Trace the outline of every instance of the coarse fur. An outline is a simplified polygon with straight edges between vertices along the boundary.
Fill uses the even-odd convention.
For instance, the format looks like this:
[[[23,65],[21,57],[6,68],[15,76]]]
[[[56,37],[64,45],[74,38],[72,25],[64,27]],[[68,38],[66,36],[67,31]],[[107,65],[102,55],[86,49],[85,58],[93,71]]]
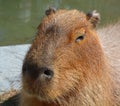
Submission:
[[[119,24],[114,27],[110,26],[108,29],[104,29],[98,30],[98,34],[97,34],[94,28],[98,18],[94,18],[93,16],[89,17],[84,13],[77,10],[56,10],[52,11],[51,8],[47,13],[47,14],[38,27],[38,31],[37,35],[32,44],[25,58],[23,66],[22,79],[22,85],[23,87],[21,97],[21,101],[20,106],[120,106],[120,49],[119,41],[120,39],[120,33],[116,32],[116,28],[120,28]],[[41,67],[46,67],[52,70],[54,74],[51,80],[47,81],[43,81],[39,76],[35,79],[28,75],[28,70],[33,70],[33,76],[36,75],[36,69]],[[85,38],[80,39],[76,39],[82,36]],[[115,27],[115,33],[113,30]],[[100,42],[98,36],[98,35],[100,38]]]

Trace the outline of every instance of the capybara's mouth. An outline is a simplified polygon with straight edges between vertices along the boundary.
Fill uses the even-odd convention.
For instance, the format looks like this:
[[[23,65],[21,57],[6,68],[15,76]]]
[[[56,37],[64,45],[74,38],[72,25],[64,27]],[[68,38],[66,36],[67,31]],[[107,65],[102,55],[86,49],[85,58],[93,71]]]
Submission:
[[[49,91],[48,89],[50,85],[51,82],[50,81],[48,82],[42,82],[41,84],[41,81],[37,80],[35,81],[31,82],[33,83],[29,83],[29,82],[24,84],[23,86],[23,90],[29,95],[31,96],[35,96],[39,98],[45,99],[49,97],[48,95]]]

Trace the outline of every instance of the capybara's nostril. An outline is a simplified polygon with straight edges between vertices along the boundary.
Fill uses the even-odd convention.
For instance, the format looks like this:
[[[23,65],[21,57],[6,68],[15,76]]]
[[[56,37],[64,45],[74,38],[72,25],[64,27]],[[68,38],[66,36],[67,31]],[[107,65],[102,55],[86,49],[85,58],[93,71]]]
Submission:
[[[48,79],[51,79],[52,78],[54,73],[53,72],[53,71],[45,67],[41,67],[43,68],[40,68],[41,73],[42,71],[41,76],[46,78]]]

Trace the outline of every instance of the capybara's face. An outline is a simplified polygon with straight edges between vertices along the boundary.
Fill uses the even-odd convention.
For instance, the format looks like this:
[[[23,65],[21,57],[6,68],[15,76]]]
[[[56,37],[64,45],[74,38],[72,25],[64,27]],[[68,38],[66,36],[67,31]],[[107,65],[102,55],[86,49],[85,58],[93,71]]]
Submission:
[[[85,85],[97,72],[95,72],[100,65],[99,61],[101,58],[101,51],[102,51],[96,34],[93,29],[85,14],[76,10],[60,10],[58,11],[57,11],[47,15],[42,21],[38,27],[38,32],[36,37],[33,42],[31,47],[26,56],[25,60],[24,60],[22,76],[23,82],[23,90],[29,94],[35,96],[39,97],[42,100],[52,100],[57,99],[57,98],[66,96],[69,93],[73,93],[81,90]]]

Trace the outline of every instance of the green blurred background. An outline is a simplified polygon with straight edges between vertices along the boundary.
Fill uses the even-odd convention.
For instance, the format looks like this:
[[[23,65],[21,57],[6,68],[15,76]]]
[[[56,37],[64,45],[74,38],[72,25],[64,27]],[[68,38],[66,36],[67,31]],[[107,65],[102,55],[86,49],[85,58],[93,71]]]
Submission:
[[[39,24],[42,17],[44,16],[44,12],[49,6],[53,6],[57,8],[74,9],[78,9],[83,11],[86,12],[93,10],[97,10],[101,15],[101,21],[100,26],[101,26],[114,23],[120,20],[120,0],[0,0],[0,46],[6,45],[10,45],[21,44],[30,43],[35,36],[37,30],[36,29],[36,28]]]

